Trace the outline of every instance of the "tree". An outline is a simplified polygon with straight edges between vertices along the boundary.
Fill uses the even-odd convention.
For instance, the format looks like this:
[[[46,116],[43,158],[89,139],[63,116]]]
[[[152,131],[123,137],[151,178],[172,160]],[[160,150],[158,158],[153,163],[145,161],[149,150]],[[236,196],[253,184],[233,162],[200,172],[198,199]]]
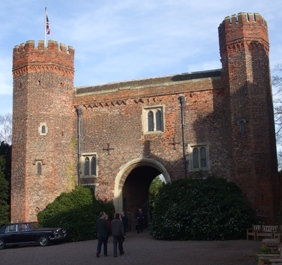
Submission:
[[[11,178],[11,152],[12,146],[8,144],[3,141],[0,144],[0,155],[1,157],[2,155],[6,162],[5,161],[5,165],[4,174],[6,179],[10,184]]]
[[[11,146],[8,144],[2,141],[0,144],[0,225],[6,223],[8,223],[10,214],[9,208],[10,202],[10,195],[11,177]]]
[[[5,160],[3,156],[0,156],[0,226],[9,222],[9,184],[7,180],[5,178]]]
[[[12,116],[9,112],[8,114],[2,115],[0,115],[0,139],[1,143],[3,141],[6,143],[11,144],[12,140]]]
[[[157,198],[159,191],[163,184],[164,184],[160,177],[156,177],[152,182],[149,189],[149,197],[150,211],[153,211],[155,204],[155,202]]]
[[[282,92],[282,64],[278,64],[275,68],[276,75],[272,76],[273,92],[274,114],[275,126],[276,134],[276,138],[278,149],[278,160],[279,168],[281,168],[282,152],[281,148],[278,148],[282,146],[282,96],[281,98]]]

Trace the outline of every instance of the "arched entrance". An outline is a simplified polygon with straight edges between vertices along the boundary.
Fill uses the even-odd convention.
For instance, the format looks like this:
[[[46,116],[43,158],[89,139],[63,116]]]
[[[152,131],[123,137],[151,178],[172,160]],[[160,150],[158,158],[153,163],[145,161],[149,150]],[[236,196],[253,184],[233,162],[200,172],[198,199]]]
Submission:
[[[145,214],[148,206],[148,191],[152,181],[157,176],[162,174],[166,183],[170,182],[171,179],[167,171],[163,165],[155,160],[151,159],[142,158],[133,160],[122,166],[117,176],[115,181],[114,198],[114,205],[117,212],[126,211],[130,218],[133,219],[138,210],[138,208],[142,208]]]

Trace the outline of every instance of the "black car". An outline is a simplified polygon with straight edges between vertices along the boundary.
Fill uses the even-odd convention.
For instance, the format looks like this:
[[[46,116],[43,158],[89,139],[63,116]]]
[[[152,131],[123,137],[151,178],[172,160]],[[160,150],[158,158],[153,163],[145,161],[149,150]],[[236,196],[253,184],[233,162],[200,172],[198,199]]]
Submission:
[[[62,241],[66,238],[67,234],[66,229],[60,228],[46,228],[40,227],[39,223],[33,222],[24,222],[20,223],[14,223],[2,226],[0,230],[0,249],[2,249],[6,246],[18,245],[29,244],[37,244],[41,246],[47,246],[49,243]]]

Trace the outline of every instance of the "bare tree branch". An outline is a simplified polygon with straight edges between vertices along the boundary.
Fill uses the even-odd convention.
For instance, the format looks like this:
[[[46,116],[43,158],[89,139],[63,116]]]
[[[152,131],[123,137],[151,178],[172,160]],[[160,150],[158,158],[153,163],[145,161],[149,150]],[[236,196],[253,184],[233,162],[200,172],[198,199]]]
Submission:
[[[11,145],[12,141],[12,116],[11,114],[8,114],[4,115],[0,115],[0,139],[1,143],[3,141],[8,144]]]

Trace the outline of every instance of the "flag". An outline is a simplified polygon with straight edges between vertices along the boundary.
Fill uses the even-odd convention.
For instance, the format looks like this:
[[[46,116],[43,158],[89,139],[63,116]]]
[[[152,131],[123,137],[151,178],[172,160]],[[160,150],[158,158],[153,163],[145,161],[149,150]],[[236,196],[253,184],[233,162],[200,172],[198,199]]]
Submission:
[[[50,32],[50,26],[47,12],[47,8],[45,8],[45,18],[46,30],[46,34],[48,34],[49,36]]]

